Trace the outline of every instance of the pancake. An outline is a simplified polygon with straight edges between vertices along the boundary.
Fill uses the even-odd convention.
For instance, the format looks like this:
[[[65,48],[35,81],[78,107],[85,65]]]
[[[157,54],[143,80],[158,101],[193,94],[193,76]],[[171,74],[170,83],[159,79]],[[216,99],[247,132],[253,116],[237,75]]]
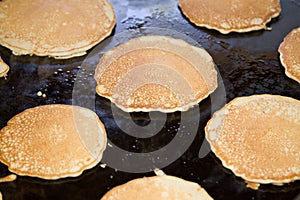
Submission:
[[[266,28],[266,24],[273,18],[278,16],[281,11],[280,0],[216,0],[212,1],[202,0],[179,0],[179,6],[184,14],[190,21],[198,26],[216,30],[223,34],[227,34],[231,32],[246,32],[258,30]]]
[[[0,79],[2,77],[6,77],[8,72],[10,68],[9,67],[1,58],[0,56]]]
[[[215,113],[205,128],[206,137],[214,153],[222,162],[223,166],[233,171],[234,174],[242,178],[248,182],[248,187],[257,184],[269,184],[280,185],[300,179],[300,101],[292,98],[275,95],[265,95],[255,95],[247,97],[239,97],[227,104],[220,110]]]
[[[162,175],[164,176],[157,176],[144,178],[140,178],[130,181],[127,183],[116,187],[111,190],[104,195],[100,200],[125,200],[129,199],[150,200],[156,200],[160,199],[171,200],[178,200],[176,199],[185,200],[190,200],[194,199],[201,200],[212,200],[212,199],[203,188],[200,187],[197,183],[191,182],[172,176]]]
[[[280,54],[280,60],[285,69],[285,73],[288,77],[293,79],[300,83],[300,27],[298,27],[290,32],[284,39],[284,40],[280,45],[278,50]]]
[[[155,111],[167,112],[184,111],[197,104],[204,99],[217,88],[217,72],[214,67],[214,63],[210,55],[204,49],[193,46],[180,39],[175,39],[164,36],[145,36],[136,38],[124,43],[105,53],[102,57],[96,69],[94,77],[97,83],[96,92],[101,96],[108,98],[120,108],[126,112],[136,112],[140,111],[144,112]]]
[[[0,2],[0,44],[12,50],[13,54],[18,55],[28,55],[48,56],[60,59],[65,59],[86,54],[86,51],[110,35],[115,25],[115,15],[112,5],[106,0],[60,0],[62,1],[48,0],[43,1],[35,0],[29,0],[25,1],[19,0],[4,0]]]
[[[48,179],[57,179],[67,177],[72,177],[79,176],[84,170],[92,168],[100,162],[103,152],[106,147],[106,133],[103,125],[96,114],[88,109],[80,107],[68,105],[53,104],[51,105],[40,106],[28,109],[18,114],[8,121],[8,125],[0,131],[0,161],[9,167],[10,171],[19,175],[23,175]]]
[[[0,183],[8,182],[12,182],[16,180],[17,178],[18,177],[14,174],[10,174],[10,175],[0,178]]]

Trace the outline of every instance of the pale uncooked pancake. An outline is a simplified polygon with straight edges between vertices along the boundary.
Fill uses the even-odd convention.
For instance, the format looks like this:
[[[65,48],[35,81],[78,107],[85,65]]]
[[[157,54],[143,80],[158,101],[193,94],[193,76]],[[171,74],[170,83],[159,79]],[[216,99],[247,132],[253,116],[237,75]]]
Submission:
[[[201,186],[196,183],[187,181],[173,176],[161,175],[163,176],[157,176],[144,178],[140,178],[132,180],[125,184],[116,187],[111,190],[104,195],[100,200],[127,200],[131,199],[146,200],[158,200],[162,199],[169,200],[213,200]]]
[[[279,185],[300,179],[300,101],[292,98],[275,95],[255,95],[247,97],[240,97],[233,100],[220,110],[215,113],[205,128],[206,136],[212,150],[221,161],[224,166],[232,170],[234,174],[241,177],[248,182],[263,184],[272,184]]]
[[[9,120],[7,126],[0,131],[0,161],[7,165],[10,171],[20,175],[24,175],[48,179],[56,179],[66,177],[73,177],[78,176],[86,169],[92,168],[101,160],[103,151],[106,147],[106,133],[103,125],[96,114],[90,110],[85,108],[68,105],[55,104],[51,105],[40,106],[26,110],[15,116]]]
[[[280,55],[280,60],[282,64],[285,68],[285,72],[287,76],[295,80],[299,83],[300,83],[300,27],[298,27],[290,32],[284,39],[284,40],[281,44],[278,51],[279,51]]]
[[[9,67],[1,58],[0,56],[0,79],[2,77],[6,77],[7,74],[10,68]]]
[[[99,95],[108,98],[120,108],[127,112],[143,111],[144,112],[153,111],[170,112],[186,110],[202,101],[217,88],[217,72],[214,67],[214,63],[210,55],[204,49],[193,46],[180,39],[175,39],[164,36],[145,36],[133,39],[105,53],[102,57],[96,69],[94,78],[97,82],[96,90]]]
[[[273,18],[278,16],[281,11],[280,0],[211,0],[213,1],[205,0],[179,0],[179,6],[186,17],[192,22],[198,26],[217,30],[223,34],[227,34],[231,32],[247,32],[266,28],[266,24]]]
[[[24,54],[43,56],[49,56],[61,59],[84,55],[86,51],[101,41],[111,33],[115,24],[115,15],[112,5],[106,0],[60,0],[62,1],[48,0],[41,1],[39,0],[4,0],[0,2],[0,44],[12,50],[15,55],[26,55]]]

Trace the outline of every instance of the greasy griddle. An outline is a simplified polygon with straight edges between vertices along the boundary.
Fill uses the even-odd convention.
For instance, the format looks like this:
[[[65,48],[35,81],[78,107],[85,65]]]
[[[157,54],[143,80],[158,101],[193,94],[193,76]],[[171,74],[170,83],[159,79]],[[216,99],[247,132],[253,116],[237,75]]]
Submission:
[[[139,31],[143,27],[158,27],[172,29],[188,35],[202,45],[212,56],[219,71],[225,87],[227,102],[238,96],[267,93],[283,95],[300,100],[300,84],[285,76],[284,70],[279,61],[277,49],[286,34],[294,28],[300,25],[300,0],[282,0],[282,14],[277,18],[272,20],[268,25],[272,27],[272,31],[257,31],[249,33],[223,35],[215,31],[196,27],[187,21],[178,8],[176,0],[168,0],[164,1],[154,0],[143,1],[137,0],[112,0],[117,16],[117,25],[113,34],[129,30]],[[89,90],[95,84],[93,80],[94,67],[98,57],[91,57],[86,66],[82,64],[86,56],[65,60],[55,60],[44,57],[28,56],[15,56],[6,48],[0,46],[0,53],[3,58],[11,67],[7,80],[0,79],[0,128],[4,127],[9,119],[21,111],[34,106],[55,103],[72,104],[72,95],[74,82]],[[204,137],[204,128],[211,115],[211,102],[209,98],[200,103],[200,122],[197,134],[192,144],[182,156],[170,165],[162,170],[167,174],[177,176],[201,184],[214,199],[285,199],[300,199],[300,185],[299,181],[279,187],[271,185],[264,185],[257,191],[246,188],[243,180],[234,176],[232,172],[224,168],[212,152],[203,158],[199,158],[198,154]],[[111,188],[138,177],[155,175],[151,172],[145,173],[128,173],[113,169],[109,167],[103,168],[99,166],[87,171],[77,178],[68,178],[55,181],[48,181],[36,178],[18,176],[16,181],[9,183],[0,183],[0,190],[3,194],[5,200],[30,199],[98,199]],[[109,101],[96,95],[94,90],[87,94],[77,94],[79,99],[74,104],[83,104],[91,98],[95,98],[95,105],[86,105],[86,107],[93,107],[106,126],[109,139],[116,145],[133,152],[149,152],[163,147],[174,138],[180,124],[180,112],[168,114],[166,124],[158,134],[149,139],[140,139],[124,134],[118,127],[113,118]],[[149,123],[149,115],[145,113],[135,113],[131,115],[137,124],[144,125]],[[10,174],[6,166],[0,163],[0,177]],[[38,91],[45,93],[46,98],[36,96]],[[125,114],[123,124],[130,120]],[[192,124],[194,120],[193,116],[188,116]]]

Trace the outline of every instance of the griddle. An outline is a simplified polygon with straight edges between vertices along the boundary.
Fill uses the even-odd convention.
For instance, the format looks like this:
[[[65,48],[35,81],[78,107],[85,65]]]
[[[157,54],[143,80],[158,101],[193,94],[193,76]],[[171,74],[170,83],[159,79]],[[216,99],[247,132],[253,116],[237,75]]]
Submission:
[[[233,33],[224,36],[216,31],[197,27],[190,23],[181,13],[175,0],[149,0],[145,1],[135,0],[111,0],[117,16],[117,25],[114,30],[113,35],[127,31],[135,33],[142,33],[145,27],[157,27],[175,30],[188,36],[196,41],[212,55],[219,73],[219,83],[223,83],[226,94],[224,100],[220,101],[216,106],[212,106],[212,99],[208,98],[201,102],[198,107],[186,115],[188,126],[181,126],[181,118],[184,113],[178,112],[168,114],[165,124],[155,136],[147,138],[138,138],[124,133],[118,126],[112,111],[112,106],[110,101],[95,94],[94,89],[95,83],[93,79],[94,69],[105,48],[106,45],[118,45],[107,40],[88,52],[88,56],[84,56],[65,60],[57,60],[45,57],[29,56],[15,56],[6,48],[0,46],[0,55],[11,67],[7,80],[0,79],[0,128],[4,127],[9,119],[24,110],[35,106],[56,103],[81,105],[93,109],[105,124],[109,140],[113,145],[134,153],[150,152],[163,148],[179,135],[183,138],[181,143],[192,142],[186,151],[176,160],[162,169],[165,173],[199,183],[214,199],[289,200],[300,200],[300,182],[296,181],[282,186],[262,185],[258,191],[247,188],[243,180],[235,176],[231,171],[224,168],[218,158],[211,152],[204,156],[198,156],[204,140],[204,127],[214,111],[220,108],[225,103],[236,97],[267,93],[288,96],[300,100],[300,84],[284,75],[284,69],[280,63],[277,49],[284,36],[294,28],[300,26],[300,0],[281,0],[282,12],[280,16],[272,20],[268,25],[273,30],[269,31],[264,30],[241,34]],[[154,172],[133,173],[98,165],[75,178],[67,178],[54,181],[49,181],[36,178],[19,176],[16,181],[8,183],[0,183],[0,188],[5,200],[32,199],[100,199],[109,189],[138,177],[153,176]],[[159,114],[154,112],[150,122],[149,113],[132,113],[128,115],[118,110],[118,123],[128,124],[133,121],[140,126],[145,126],[151,122],[158,123],[160,119]],[[10,174],[6,166],[0,163],[0,177]],[[198,120],[196,136],[189,137],[189,125],[194,127]],[[167,157],[152,158],[153,166],[159,165],[159,159],[167,159]],[[131,157],[129,152],[120,163],[130,165],[126,157]],[[46,94],[46,98],[36,96],[38,91]],[[80,90],[73,90],[79,86]]]

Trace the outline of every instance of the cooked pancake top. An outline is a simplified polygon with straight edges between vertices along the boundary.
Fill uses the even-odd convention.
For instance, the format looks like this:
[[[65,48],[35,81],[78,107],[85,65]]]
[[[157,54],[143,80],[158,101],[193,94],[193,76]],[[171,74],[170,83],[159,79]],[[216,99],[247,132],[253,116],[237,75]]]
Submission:
[[[176,177],[163,175],[164,176],[158,176],[145,178],[141,178],[133,180],[127,183],[120,186],[114,188],[101,198],[101,200],[125,200],[130,199],[151,200],[164,199],[169,200],[167,199],[174,200],[192,200],[190,199],[212,200],[212,199],[203,188],[202,188],[196,183],[190,182]]]
[[[287,76],[295,80],[300,83],[300,27],[298,27],[290,32],[284,39],[279,48],[280,58],[282,65],[286,68],[285,72]]]
[[[205,128],[206,132],[206,136],[216,156],[220,158],[224,166],[232,170],[236,175],[241,177],[248,181],[260,183],[272,183],[277,184],[286,183],[300,178],[300,101],[291,98],[274,95],[255,95],[253,96],[236,98],[219,111],[216,112]]]
[[[1,58],[0,56],[0,77],[5,77],[8,72],[10,68],[9,67]]]
[[[34,108],[28,109],[15,116],[9,120],[7,126],[0,131],[0,161],[7,165],[10,171],[20,175],[25,175],[49,179],[54,179],[71,176],[77,176],[81,174],[83,170],[91,168],[100,161],[103,152],[106,146],[106,133],[103,125],[95,113],[87,109],[74,106],[54,104],[54,105],[39,106]]]
[[[0,44],[10,48],[16,54],[26,54],[47,55],[57,57],[72,57],[72,54],[82,54],[104,38],[109,35],[115,23],[115,17],[113,9],[110,3],[106,0],[64,0],[60,1],[50,0],[29,0],[25,1],[19,0],[5,0],[0,2]]]
[[[280,14],[281,10],[280,4],[280,0],[215,0],[211,1],[203,0],[179,0],[179,5],[183,13],[194,23],[199,26],[203,26],[209,28],[215,29],[219,31],[224,34],[226,34],[233,31],[238,32],[245,32],[255,30],[263,29],[270,20]]]
[[[212,58],[204,49],[195,47],[181,40],[163,36],[145,36],[139,38],[133,39],[105,53],[101,59],[96,69],[95,76],[98,85],[96,90],[99,95],[109,98],[118,106],[126,111],[149,111],[156,110],[164,112],[172,112],[176,110],[185,110],[205,98],[217,88],[217,75]]]

